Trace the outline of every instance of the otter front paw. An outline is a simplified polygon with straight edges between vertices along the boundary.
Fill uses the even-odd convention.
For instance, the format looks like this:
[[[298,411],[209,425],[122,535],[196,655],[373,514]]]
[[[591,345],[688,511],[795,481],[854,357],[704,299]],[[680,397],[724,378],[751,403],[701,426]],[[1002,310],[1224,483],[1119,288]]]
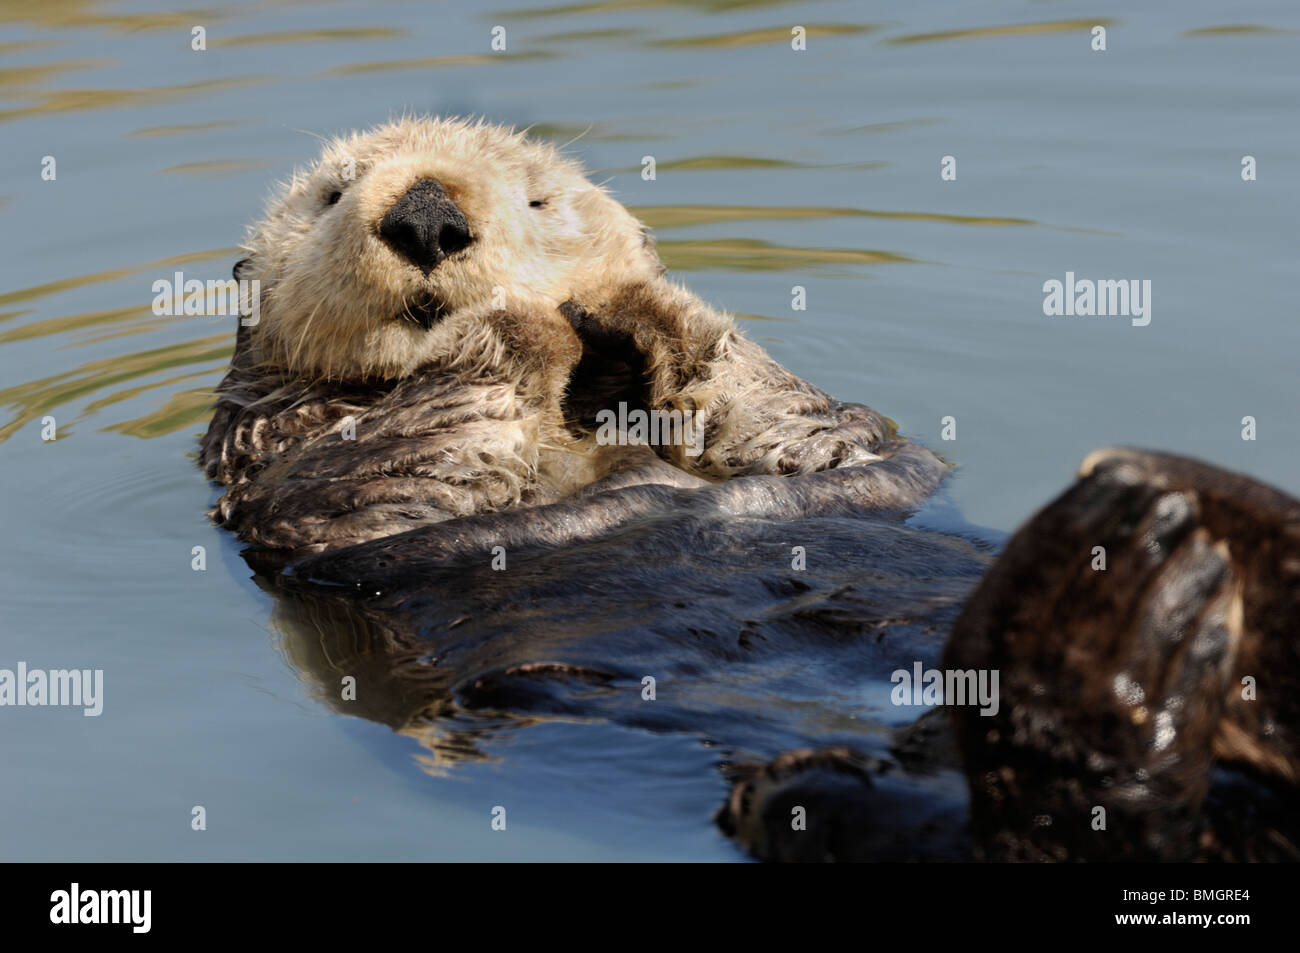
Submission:
[[[465,310],[448,319],[435,333],[446,335],[454,345],[441,349],[444,356],[432,361],[421,370],[425,373],[431,370],[454,376],[490,377],[512,385],[523,400],[556,414],[569,378],[582,355],[582,345],[569,323],[556,308],[546,303],[515,298]]]
[[[839,403],[784,368],[733,328],[731,320],[682,288],[662,280],[626,285],[598,303],[568,301],[560,308],[583,344],[588,379],[594,366],[636,377],[641,402],[656,411],[689,413],[693,428],[703,436],[693,455],[673,455],[675,465],[719,478],[758,474],[789,475],[872,463],[882,459],[878,451],[893,435],[893,426],[875,411],[860,405]]]
[[[582,343],[584,350],[608,359],[630,360],[641,354],[633,334],[626,328],[608,326],[595,314],[573,301],[566,301],[559,306],[559,311],[569,322],[571,327]]]

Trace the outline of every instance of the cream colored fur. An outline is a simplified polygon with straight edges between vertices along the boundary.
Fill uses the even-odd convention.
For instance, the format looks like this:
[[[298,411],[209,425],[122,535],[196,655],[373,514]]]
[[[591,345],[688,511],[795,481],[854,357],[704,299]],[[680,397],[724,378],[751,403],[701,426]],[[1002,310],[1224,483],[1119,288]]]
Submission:
[[[646,231],[632,215],[555,149],[498,126],[453,119],[406,118],[328,142],[320,158],[285,184],[247,237],[237,276],[262,283],[260,321],[242,329],[201,456],[208,474],[228,487],[214,515],[247,541],[273,550],[319,551],[461,516],[540,504],[636,482],[687,486],[754,474],[795,474],[872,463],[902,448],[888,419],[861,405],[839,403],[785,369],[737,331],[729,317],[667,279]],[[684,447],[596,448],[590,420],[575,410],[581,366],[617,367],[648,408],[691,410],[704,434],[703,453],[689,456]],[[472,241],[425,273],[384,242],[378,228],[387,211],[420,179],[435,178],[464,215]],[[407,319],[417,302],[440,301],[440,315],[426,327]],[[357,439],[342,439],[350,418]],[[605,347],[623,356],[606,362]]]

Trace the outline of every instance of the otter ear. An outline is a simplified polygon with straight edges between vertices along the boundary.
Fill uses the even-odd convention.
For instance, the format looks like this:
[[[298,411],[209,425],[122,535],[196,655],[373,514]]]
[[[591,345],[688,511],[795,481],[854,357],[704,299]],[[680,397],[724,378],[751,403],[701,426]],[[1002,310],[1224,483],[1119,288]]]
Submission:
[[[236,262],[232,269],[232,276],[237,280],[242,279],[247,271],[252,262],[252,258],[245,258]]]

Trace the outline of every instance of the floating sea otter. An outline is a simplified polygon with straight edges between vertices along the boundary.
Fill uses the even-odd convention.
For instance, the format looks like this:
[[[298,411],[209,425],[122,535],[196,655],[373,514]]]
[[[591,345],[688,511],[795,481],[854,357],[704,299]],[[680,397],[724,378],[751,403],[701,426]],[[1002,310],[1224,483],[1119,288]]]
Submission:
[[[366,683],[351,710],[418,734],[444,758],[468,757],[504,717],[580,716],[706,736],[728,752],[735,788],[718,821],[756,856],[787,859],[1296,857],[1297,643],[1290,631],[1300,592],[1300,503],[1244,479],[1182,458],[1115,450],[1090,457],[1076,486],[1032,520],[995,564],[976,541],[909,527],[903,520],[939,488],[946,466],[868,407],[838,402],[777,364],[714,309],[667,279],[647,233],[629,213],[552,149],[490,124],[408,119],[332,143],[314,166],[295,177],[251,234],[235,276],[261,282],[260,320],[242,329],[202,453],[203,467],[225,488],[214,517],[239,535],[277,601],[291,656],[326,687],[348,673]],[[942,708],[893,731],[865,699],[913,665],[1000,672],[997,714]],[[628,409],[690,423],[698,439],[646,444],[602,439],[599,422]],[[1094,546],[1110,554],[1105,572],[1090,567]]]

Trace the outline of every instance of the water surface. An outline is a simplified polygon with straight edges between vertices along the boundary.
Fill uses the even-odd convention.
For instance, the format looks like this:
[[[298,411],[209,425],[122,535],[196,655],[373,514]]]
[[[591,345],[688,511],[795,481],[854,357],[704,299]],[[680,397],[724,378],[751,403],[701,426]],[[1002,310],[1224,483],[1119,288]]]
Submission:
[[[600,2],[527,5],[254,2],[164,9],[150,2],[0,2],[0,218],[7,241],[0,263],[0,497],[9,543],[0,575],[0,666],[103,668],[106,700],[99,719],[60,709],[0,709],[7,782],[0,793],[0,855],[8,859],[246,859],[737,858],[708,820],[726,789],[702,740],[562,721],[499,737],[488,759],[441,771],[416,740],[322,706],[292,663],[236,547],[203,516],[214,496],[189,459],[234,338],[230,319],[157,317],[149,309],[152,281],[172,274],[223,279],[273,183],[316,152],[316,138],[409,111],[485,115],[563,144],[656,230],[665,262],[700,294],[733,311],[781,362],[840,397],[873,404],[956,464],[950,503],[920,518],[1010,530],[1059,491],[1087,450],[1122,442],[1194,454],[1300,493],[1294,271],[1300,141],[1296,110],[1300,9],[1288,2],[1102,4],[1086,2]],[[1045,317],[1042,284],[1071,270],[1079,277],[1151,280],[1152,319]],[[508,835],[489,830],[495,804],[512,804]],[[791,25],[807,27],[807,51],[790,50]],[[1091,26],[1107,27],[1107,51],[1090,49]],[[190,830],[192,806],[207,808],[207,831]],[[1258,181],[1241,180],[1244,155],[1256,157]],[[206,547],[207,571],[191,570],[192,547]],[[1241,440],[1242,417],[1256,418],[1259,439]],[[942,157],[957,159],[956,180],[940,180]],[[44,416],[56,418],[58,440],[41,441]],[[489,47],[496,25],[506,27],[506,52]],[[207,50],[190,49],[194,26],[206,28]],[[791,310],[793,287],[806,289],[807,310]],[[640,177],[644,156],[656,157],[656,179]],[[943,418],[956,418],[956,441],[942,440]],[[57,178],[41,179],[44,156],[55,157]]]

